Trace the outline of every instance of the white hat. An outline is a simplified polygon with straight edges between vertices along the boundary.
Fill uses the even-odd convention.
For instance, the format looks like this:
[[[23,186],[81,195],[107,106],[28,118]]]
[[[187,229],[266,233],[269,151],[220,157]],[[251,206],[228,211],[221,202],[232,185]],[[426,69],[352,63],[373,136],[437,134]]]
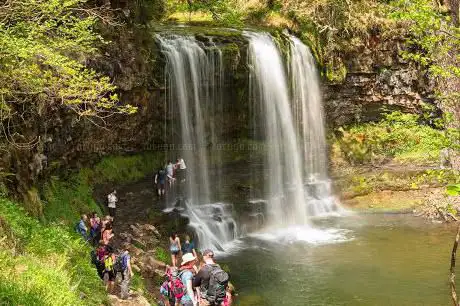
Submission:
[[[192,253],[188,253],[182,256],[182,261],[181,265],[183,265],[196,259],[196,258]]]

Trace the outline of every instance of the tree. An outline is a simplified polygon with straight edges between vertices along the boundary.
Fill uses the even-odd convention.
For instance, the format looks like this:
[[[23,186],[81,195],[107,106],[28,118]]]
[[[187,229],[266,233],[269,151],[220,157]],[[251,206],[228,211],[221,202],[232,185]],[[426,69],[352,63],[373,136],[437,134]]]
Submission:
[[[87,59],[97,55],[97,46],[105,42],[94,30],[96,24],[103,15],[103,11],[85,7],[86,0],[6,0],[0,7],[0,114],[1,130],[0,143],[3,139],[3,149],[12,145],[19,148],[33,146],[39,139],[28,139],[21,131],[27,121],[39,116],[45,121],[50,112],[58,110],[71,111],[80,118],[87,118],[94,121],[95,118],[103,119],[116,113],[133,113],[137,109],[129,105],[119,105],[115,87],[108,78],[86,66]]]

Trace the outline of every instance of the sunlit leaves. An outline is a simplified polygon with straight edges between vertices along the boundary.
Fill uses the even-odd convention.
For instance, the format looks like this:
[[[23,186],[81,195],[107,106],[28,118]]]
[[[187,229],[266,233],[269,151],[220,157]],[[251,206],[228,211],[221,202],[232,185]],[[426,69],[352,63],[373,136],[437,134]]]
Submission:
[[[392,9],[389,13],[390,17],[406,25],[410,35],[407,41],[413,48],[409,51],[403,53],[404,57],[419,63],[424,66],[429,67],[429,70],[433,76],[445,78],[460,76],[458,65],[458,59],[447,61],[444,59],[456,54],[460,44],[460,29],[451,24],[449,16],[442,12],[439,8],[435,7],[434,2],[429,0],[396,0],[391,2]]]
[[[456,196],[460,195],[460,184],[456,184],[452,185],[448,185],[446,188],[446,193],[451,196]]]
[[[81,116],[104,116],[115,112],[126,113],[132,113],[134,108],[119,105],[117,96],[113,94],[116,88],[108,78],[86,67],[87,60],[91,57],[97,56],[96,51],[99,43],[103,43],[102,38],[93,30],[98,19],[82,6],[87,1],[83,0],[10,0],[7,5],[0,5],[0,69],[0,94],[4,103],[29,103],[31,111],[39,101],[46,101],[46,105],[50,108],[57,106],[64,106],[74,111]]]

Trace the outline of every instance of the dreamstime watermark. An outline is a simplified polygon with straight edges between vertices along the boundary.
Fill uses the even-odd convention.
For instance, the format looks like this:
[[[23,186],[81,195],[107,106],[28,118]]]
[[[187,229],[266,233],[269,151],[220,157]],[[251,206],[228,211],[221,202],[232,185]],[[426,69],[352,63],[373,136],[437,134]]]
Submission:
[[[151,151],[174,151],[178,152],[191,151],[197,152],[201,151],[226,151],[230,152],[243,151],[265,151],[273,148],[273,144],[263,143],[232,143],[227,143],[205,144],[201,145],[192,143],[153,143],[137,144],[129,141],[125,142],[120,141],[120,142],[110,144],[93,142],[89,143],[80,143],[74,146],[74,151],[85,152],[128,152]],[[68,149],[67,145],[51,143],[47,144],[47,151],[59,151],[59,149]]]

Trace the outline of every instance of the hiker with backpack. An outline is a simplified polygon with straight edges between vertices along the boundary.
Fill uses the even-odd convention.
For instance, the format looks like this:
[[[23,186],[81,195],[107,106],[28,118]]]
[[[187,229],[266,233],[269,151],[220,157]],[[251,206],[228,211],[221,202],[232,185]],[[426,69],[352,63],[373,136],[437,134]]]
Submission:
[[[114,266],[115,273],[116,273],[120,272],[122,276],[122,281],[120,285],[121,292],[120,294],[122,299],[127,299],[129,295],[129,283],[134,274],[132,270],[131,263],[131,259],[129,253],[129,251],[125,249],[116,259],[115,268]]]
[[[100,218],[98,217],[96,212],[94,212],[91,214],[90,223],[90,240],[92,241],[93,245],[97,245],[98,240],[97,242],[95,239],[98,233],[99,230],[100,232]]]
[[[181,266],[179,270],[179,277],[182,284],[182,290],[181,294],[177,295],[177,291],[175,286],[173,292],[175,295],[176,301],[176,305],[178,305],[178,300],[180,300],[180,305],[187,306],[198,306],[198,300],[195,296],[193,288],[193,277],[196,272],[195,264],[196,262],[196,257],[192,253],[188,253],[183,256]]]
[[[229,277],[228,273],[223,270],[214,260],[214,252],[208,248],[203,253],[204,264],[195,277],[193,281],[193,287],[196,288],[200,301],[199,306],[221,306],[224,302],[226,300]]]
[[[177,280],[178,275],[178,271],[176,267],[172,267],[168,265],[166,265],[165,272],[165,279],[160,288],[160,292],[164,306],[168,306],[175,305],[175,297],[173,291],[174,285],[173,272],[175,275]]]
[[[88,220],[87,215],[83,214],[82,213],[80,221],[76,224],[75,229],[76,232],[80,234],[85,241],[88,240],[88,232],[86,224],[87,220]]]
[[[106,288],[107,292],[112,293],[114,288],[115,282],[115,278],[116,274],[114,268],[115,261],[116,259],[114,254],[113,253],[113,249],[107,245],[106,250],[107,254],[103,256],[105,257],[103,259],[104,269],[103,276],[106,286]]]
[[[105,271],[104,262],[104,258],[107,254],[106,246],[101,242],[100,242],[96,250],[95,251],[95,259],[92,254],[92,260],[96,267],[98,275],[102,280],[104,277],[104,269]]]
[[[166,175],[166,171],[163,169],[159,169],[155,176],[154,181],[157,187],[157,192],[159,197],[164,196],[165,194]]]
[[[176,233],[172,233],[169,239],[170,239],[170,248],[172,265],[175,267],[177,266],[177,258],[180,251],[180,247],[181,245],[180,240],[177,234]]]

